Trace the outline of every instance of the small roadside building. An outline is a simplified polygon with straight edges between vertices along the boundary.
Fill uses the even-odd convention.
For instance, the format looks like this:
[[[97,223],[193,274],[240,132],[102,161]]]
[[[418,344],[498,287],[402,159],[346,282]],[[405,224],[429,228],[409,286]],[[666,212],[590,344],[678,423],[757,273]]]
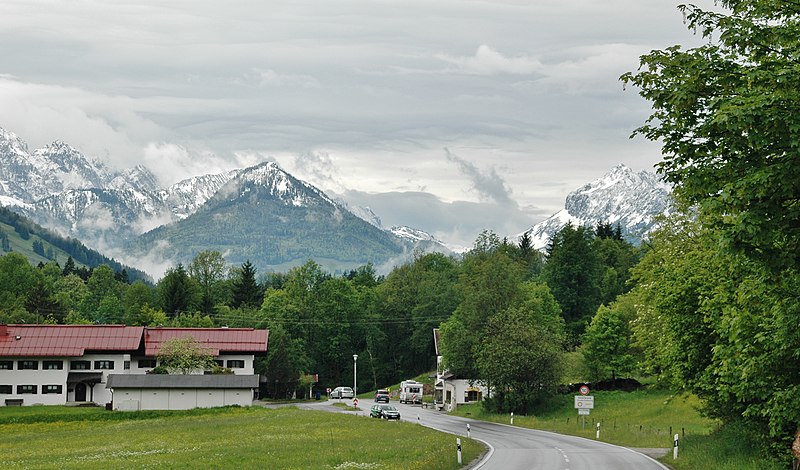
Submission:
[[[440,336],[438,328],[433,328],[433,336],[436,356],[437,370],[434,385],[434,398],[437,405],[437,409],[443,409],[447,411],[453,411],[458,405],[481,401],[490,395],[487,387],[474,379],[462,378],[456,376],[444,368],[442,364],[442,356],[440,350]]]
[[[158,365],[158,354],[163,343],[171,338],[191,336],[213,355],[218,365],[230,369],[233,373],[219,376],[248,376],[247,382],[256,379],[256,384],[250,389],[248,405],[252,402],[254,390],[258,388],[258,377],[254,372],[254,358],[267,353],[268,331],[245,328],[157,328],[116,325],[52,325],[0,324],[0,406],[23,405],[75,405],[88,404],[105,405],[112,403],[114,390],[107,386],[110,376],[145,376]],[[247,381],[227,378],[232,384],[225,390],[237,389]],[[205,371],[199,370],[193,373],[202,377]],[[182,389],[187,383],[177,381]]]

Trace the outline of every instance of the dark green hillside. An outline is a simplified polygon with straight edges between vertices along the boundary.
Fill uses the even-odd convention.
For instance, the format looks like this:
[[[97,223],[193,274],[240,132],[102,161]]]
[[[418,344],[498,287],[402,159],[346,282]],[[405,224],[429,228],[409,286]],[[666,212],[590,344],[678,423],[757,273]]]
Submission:
[[[389,234],[322,199],[302,206],[290,205],[271,195],[264,188],[252,187],[242,196],[235,199],[210,201],[205,208],[182,221],[158,228],[141,236],[134,244],[133,252],[144,253],[161,241],[169,241],[170,249],[163,254],[172,260],[187,263],[201,250],[214,250],[224,253],[227,261],[236,265],[250,259],[259,270],[300,265],[312,258],[330,270],[349,269],[368,263],[381,264],[402,253],[404,248]]]
[[[0,256],[12,251],[25,255],[32,264],[45,263],[54,261],[63,267],[70,256],[77,265],[93,268],[103,264],[110,266],[115,272],[127,271],[129,281],[142,280],[151,281],[147,274],[139,270],[129,267],[109,258],[94,250],[88,248],[76,239],[63,237],[4,207],[0,207]]]

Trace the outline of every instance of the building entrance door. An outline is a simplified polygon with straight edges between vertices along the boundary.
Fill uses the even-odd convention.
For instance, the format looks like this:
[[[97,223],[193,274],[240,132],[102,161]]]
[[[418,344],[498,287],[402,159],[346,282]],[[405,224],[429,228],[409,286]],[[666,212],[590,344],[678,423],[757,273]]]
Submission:
[[[86,400],[87,387],[86,384],[82,383],[77,383],[75,386],[75,401],[78,402],[85,402]]]

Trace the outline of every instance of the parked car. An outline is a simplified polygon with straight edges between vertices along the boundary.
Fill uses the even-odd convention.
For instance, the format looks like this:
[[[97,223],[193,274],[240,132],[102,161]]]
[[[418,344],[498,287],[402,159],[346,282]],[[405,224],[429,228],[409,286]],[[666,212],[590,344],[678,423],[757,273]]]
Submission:
[[[370,416],[389,420],[392,419],[400,420],[400,414],[399,410],[395,407],[391,405],[385,404],[376,404],[371,407],[370,412]]]
[[[354,392],[352,388],[348,387],[337,387],[331,391],[330,398],[340,398],[338,399],[347,398],[354,398]]]
[[[385,389],[379,389],[376,393],[375,398],[375,402],[380,402],[389,403],[390,399],[390,394],[389,390]]]

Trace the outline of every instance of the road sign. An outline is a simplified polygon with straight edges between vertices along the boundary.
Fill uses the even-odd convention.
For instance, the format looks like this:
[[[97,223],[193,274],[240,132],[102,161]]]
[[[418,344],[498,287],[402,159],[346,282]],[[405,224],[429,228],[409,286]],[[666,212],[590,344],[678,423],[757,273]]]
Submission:
[[[358,400],[359,399],[355,398],[353,400],[353,407],[356,407],[358,404]]]
[[[328,395],[330,395],[331,391],[331,389],[329,386],[326,390]]]
[[[594,396],[574,396],[574,407],[578,409],[594,409]]]
[[[579,408],[578,410],[578,414],[581,415],[589,415],[591,410],[588,408]]]
[[[589,394],[589,387],[585,385],[582,385],[579,390],[579,392],[580,394],[585,396]]]

